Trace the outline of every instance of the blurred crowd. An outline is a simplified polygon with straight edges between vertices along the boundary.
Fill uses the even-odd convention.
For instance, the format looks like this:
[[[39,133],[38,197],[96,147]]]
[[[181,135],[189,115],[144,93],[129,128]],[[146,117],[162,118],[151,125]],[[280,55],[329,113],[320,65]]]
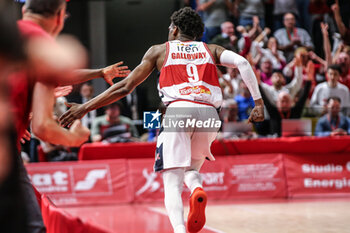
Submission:
[[[185,3],[197,10],[201,15],[205,25],[205,32],[202,40],[208,43],[215,43],[246,57],[254,69],[265,104],[265,116],[266,120],[262,123],[257,123],[252,127],[247,127],[244,122],[248,117],[251,110],[254,106],[254,102],[237,69],[218,67],[218,72],[224,98],[223,108],[221,114],[223,124],[221,138],[241,138],[274,137],[293,135],[288,130],[288,124],[298,124],[296,119],[300,119],[302,129],[306,132],[295,132],[294,136],[313,135],[321,136],[338,135],[348,135],[350,131],[349,125],[350,51],[350,34],[349,25],[350,2],[339,0],[256,0],[201,0],[193,1],[189,0]],[[305,118],[309,123],[310,127],[305,126]]]

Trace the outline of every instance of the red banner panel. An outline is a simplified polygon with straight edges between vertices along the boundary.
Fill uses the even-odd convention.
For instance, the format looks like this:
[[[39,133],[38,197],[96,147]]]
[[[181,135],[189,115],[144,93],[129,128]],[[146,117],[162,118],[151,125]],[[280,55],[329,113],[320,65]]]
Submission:
[[[294,154],[285,155],[285,165],[288,188],[288,193],[289,197],[298,197],[327,196],[350,195],[350,158],[349,154],[323,154],[319,155],[311,154],[300,155]]]
[[[118,143],[107,143],[97,142],[95,143],[91,143],[83,144],[79,151],[79,155],[78,156],[79,160],[100,160],[121,159],[146,158],[154,158],[156,147],[156,142],[140,142]]]
[[[231,177],[229,173],[229,162],[227,157],[216,157],[216,161],[205,161],[200,172],[202,178],[204,190],[206,191],[210,200],[224,200],[230,197],[230,190],[231,186],[230,183]]]
[[[237,198],[277,198],[286,197],[286,186],[283,165],[283,154],[263,154],[261,155],[230,156],[228,159],[229,173],[231,177],[230,182],[230,196]]]
[[[164,195],[164,187],[161,173],[154,173],[153,170],[154,159],[134,159],[128,161],[129,165],[130,179],[129,183],[133,185],[133,189],[135,201],[139,202],[156,201],[163,201]],[[227,176],[225,172],[227,169],[227,159],[221,158],[214,162],[206,161],[203,166],[200,172],[202,176],[204,188],[210,199],[219,199],[221,200],[227,198],[229,194],[229,176]],[[184,201],[188,200],[191,191],[184,185],[183,197]]]
[[[224,200],[228,198],[265,198],[286,197],[286,189],[285,178],[283,170],[283,164],[282,155],[277,154],[257,155],[220,157],[214,162],[206,161],[203,166],[200,172],[203,180],[203,186],[208,195],[211,200]],[[160,173],[153,173],[153,159],[135,159],[128,161],[130,176],[130,183],[133,187],[134,196],[136,202],[153,201],[162,201],[164,196],[163,182]],[[183,199],[187,201],[190,194],[189,190],[184,186]]]
[[[45,194],[52,200],[54,204],[58,206],[99,204],[112,203],[123,203],[132,201],[132,195],[130,195],[130,187],[127,182],[127,175],[126,160],[120,159],[118,160],[90,161],[76,162],[42,163],[28,164],[26,167],[30,178],[33,184],[41,194]]]
[[[132,159],[128,161],[129,175],[129,182],[132,186],[132,190],[135,202],[161,201],[164,197],[164,190],[162,178],[161,174],[153,172],[154,159]]]

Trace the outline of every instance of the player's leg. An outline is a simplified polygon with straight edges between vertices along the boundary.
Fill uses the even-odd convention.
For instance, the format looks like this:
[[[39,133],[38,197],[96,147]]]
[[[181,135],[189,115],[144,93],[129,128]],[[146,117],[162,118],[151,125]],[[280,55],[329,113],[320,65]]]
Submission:
[[[187,187],[191,190],[191,195],[196,188],[202,188],[202,181],[201,176],[199,172],[206,158],[209,158],[210,161],[214,159],[210,151],[211,143],[216,139],[217,131],[213,132],[196,132],[192,135],[191,144],[191,167],[186,168],[184,181]]]
[[[185,168],[190,166],[191,162],[191,132],[187,132],[182,129],[165,129],[158,135],[157,143],[155,167],[155,171],[162,171],[164,187],[164,201],[167,212],[175,233],[186,233],[184,221],[183,205],[181,196],[183,187]],[[168,114],[172,115],[176,114],[176,109],[168,108],[166,115]]]
[[[185,227],[183,214],[183,205],[181,196],[183,189],[183,184],[184,178],[185,168],[174,168],[172,169],[168,169],[163,171],[164,195],[165,195],[164,200],[165,206],[171,223],[175,233],[186,233],[186,229]]]
[[[217,129],[207,129],[207,131],[204,130],[200,132],[193,133],[191,141],[191,166],[186,169],[185,176],[184,180],[187,187],[191,190],[190,205],[190,210],[187,221],[187,228],[189,232],[197,232],[201,230],[204,226],[206,221],[205,212],[206,205],[207,201],[207,196],[203,188],[202,184],[202,180],[199,172],[207,156],[210,160],[214,160],[210,150],[211,143],[215,140],[217,133]],[[204,113],[201,113],[201,117],[205,115]],[[218,115],[215,112],[214,116]]]
[[[188,169],[187,167],[185,173],[184,181],[186,185],[191,191],[190,201],[189,203],[190,209],[189,214],[187,220],[187,228],[190,233],[197,232],[201,230],[205,224],[206,220],[205,213],[205,209],[207,200],[207,196],[203,188],[202,183],[202,179],[199,171],[204,162],[205,158],[202,153],[203,143],[200,148],[200,143],[196,143],[200,137],[198,139],[198,134],[194,134],[192,140],[192,154],[191,165]]]
[[[204,157],[200,159],[192,159],[191,162],[191,166],[188,168],[186,168],[184,179],[184,181],[187,187],[190,189],[192,195],[193,191],[197,188],[203,188],[202,185],[202,179],[200,174],[199,171],[203,163],[205,158]]]

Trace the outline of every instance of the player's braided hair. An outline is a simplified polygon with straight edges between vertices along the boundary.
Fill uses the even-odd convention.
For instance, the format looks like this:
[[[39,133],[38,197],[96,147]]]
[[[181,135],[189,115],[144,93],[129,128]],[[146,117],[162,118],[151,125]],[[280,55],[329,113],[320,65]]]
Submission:
[[[192,37],[194,40],[199,39],[202,37],[204,30],[204,25],[199,15],[193,10],[189,7],[186,7],[174,12],[170,18],[172,23],[180,29],[181,34],[183,34]]]

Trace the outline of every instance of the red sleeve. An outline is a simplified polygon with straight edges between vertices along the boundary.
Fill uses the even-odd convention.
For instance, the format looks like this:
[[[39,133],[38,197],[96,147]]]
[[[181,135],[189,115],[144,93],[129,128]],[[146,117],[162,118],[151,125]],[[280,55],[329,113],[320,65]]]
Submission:
[[[243,49],[239,54],[244,57],[250,52],[251,45],[252,43],[249,37],[248,36],[244,36],[245,45]]]

